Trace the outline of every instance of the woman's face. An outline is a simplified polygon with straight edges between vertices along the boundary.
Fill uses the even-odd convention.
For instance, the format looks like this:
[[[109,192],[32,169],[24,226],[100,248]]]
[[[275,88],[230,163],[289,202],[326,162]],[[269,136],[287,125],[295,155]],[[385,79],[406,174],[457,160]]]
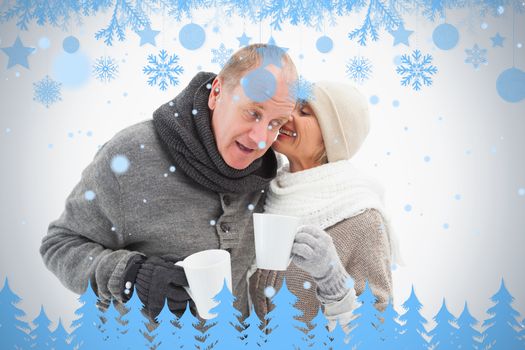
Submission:
[[[306,103],[302,104],[298,103],[292,113],[293,119],[282,126],[278,136],[272,147],[276,151],[286,156],[289,160],[303,163],[316,162],[324,150],[324,145],[321,131],[316,116],[310,106]]]

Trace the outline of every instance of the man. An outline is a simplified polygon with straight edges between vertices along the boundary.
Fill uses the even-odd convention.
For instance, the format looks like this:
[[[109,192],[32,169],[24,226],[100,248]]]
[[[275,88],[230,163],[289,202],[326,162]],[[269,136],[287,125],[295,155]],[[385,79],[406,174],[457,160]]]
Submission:
[[[244,48],[235,53],[217,76],[211,73],[198,73],[179,95],[156,110],[152,119],[127,128],[118,133],[99,150],[91,164],[83,171],[81,179],[67,199],[65,210],[57,220],[51,223],[40,249],[44,262],[66,287],[77,293],[85,292],[88,281],[102,302],[114,300],[118,303],[126,302],[133,291],[137,292],[149,316],[155,319],[167,299],[171,312],[182,312],[190,298],[183,288],[187,283],[183,269],[173,263],[193,253],[208,249],[225,249],[231,253],[233,294],[238,298],[235,305],[246,317],[248,311],[246,273],[254,257],[252,212],[262,212],[266,186],[276,173],[276,157],[270,147],[281,127],[290,117],[295,104],[289,93],[289,86],[297,77],[295,66],[288,55],[275,46],[256,44]]]

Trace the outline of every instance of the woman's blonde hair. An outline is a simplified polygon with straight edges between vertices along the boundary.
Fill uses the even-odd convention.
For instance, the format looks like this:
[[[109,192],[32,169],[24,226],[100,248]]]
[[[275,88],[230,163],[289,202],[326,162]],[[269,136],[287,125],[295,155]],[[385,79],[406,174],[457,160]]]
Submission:
[[[318,157],[316,158],[316,162],[321,165],[326,164],[328,163],[328,159],[326,149],[323,143],[322,150],[318,153],[320,153]]]
[[[319,149],[318,155],[315,159],[316,163],[321,165],[326,164],[328,163],[328,159],[325,145],[324,144],[324,140],[323,138],[323,143],[320,150]],[[304,105],[310,106],[309,107],[316,118],[318,121],[318,117],[317,115],[307,100],[302,100],[298,102],[301,108]]]

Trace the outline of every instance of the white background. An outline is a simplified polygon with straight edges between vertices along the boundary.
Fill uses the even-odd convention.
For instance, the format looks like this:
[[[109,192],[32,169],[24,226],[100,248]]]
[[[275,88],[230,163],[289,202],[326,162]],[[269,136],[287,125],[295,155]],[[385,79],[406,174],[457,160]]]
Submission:
[[[67,327],[75,317],[74,310],[79,306],[76,295],[66,289],[43,265],[38,249],[49,223],[61,214],[66,197],[80,178],[81,171],[90,162],[98,147],[122,128],[151,117],[153,111],[178,93],[199,69],[218,72],[219,66],[211,62],[211,49],[224,45],[237,50],[243,30],[256,42],[266,42],[272,34],[278,45],[287,47],[301,74],[310,81],[322,79],[345,80],[345,64],[354,55],[363,55],[373,63],[373,75],[361,88],[366,97],[377,96],[380,103],[371,106],[372,128],[366,143],[355,158],[355,164],[378,178],[387,189],[387,206],[400,239],[405,265],[393,271],[396,308],[408,297],[412,284],[423,306],[422,313],[429,321],[438,310],[444,297],[453,315],[459,316],[465,300],[476,319],[483,320],[503,277],[510,292],[516,299],[513,305],[521,314],[525,313],[525,282],[522,269],[525,244],[525,196],[518,196],[518,188],[525,188],[525,159],[524,155],[525,101],[512,104],[502,100],[496,93],[496,77],[513,63],[513,45],[525,41],[524,15],[516,16],[514,44],[512,34],[512,16],[508,11],[498,18],[469,16],[474,10],[448,11],[447,22],[456,26],[461,33],[457,46],[448,52],[437,49],[432,42],[432,31],[440,22],[432,23],[419,16],[405,17],[405,27],[416,32],[409,38],[410,46],[393,45],[393,36],[382,30],[380,40],[362,47],[347,38],[347,33],[361,23],[363,14],[337,20],[338,24],[321,32],[308,28],[285,25],[282,32],[271,31],[268,23],[251,24],[239,19],[222,20],[223,15],[212,10],[195,12],[192,21],[206,27],[206,42],[199,50],[189,51],[178,43],[178,32],[189,20],[179,23],[168,17],[152,16],[152,29],[162,31],[156,38],[156,45],[139,46],[139,35],[129,30],[126,41],[109,47],[94,38],[94,33],[109,23],[110,13],[86,19],[83,26],[73,26],[68,30],[32,25],[28,31],[19,31],[13,23],[1,24],[0,47],[10,46],[19,34],[24,45],[39,48],[29,58],[30,70],[17,66],[7,70],[7,56],[0,53],[0,236],[0,278],[9,277],[11,288],[24,300],[18,305],[27,313],[26,320],[35,318],[42,304],[53,323],[61,317]],[[52,73],[53,62],[62,52],[62,40],[72,34],[80,40],[80,51],[92,60],[107,54],[119,61],[119,77],[107,85],[93,78],[77,89],[62,88],[62,100],[48,108],[33,101],[33,83]],[[433,85],[418,92],[400,85],[400,76],[396,74],[394,60],[397,55],[411,53],[414,48],[432,54],[438,70]],[[142,69],[147,63],[146,55],[155,54],[162,48],[178,55],[185,70],[177,87],[172,86],[165,92],[147,85]],[[488,63],[477,70],[465,63],[466,53],[476,43],[487,50]],[[316,50],[315,42],[323,33],[334,40],[334,49],[327,55]],[[514,55],[517,68],[525,69],[525,48],[516,48]],[[498,32],[505,38],[504,48],[493,48],[490,38]],[[37,47],[41,37],[50,38],[51,46],[45,50]],[[405,204],[412,205],[412,212],[404,211]],[[214,25],[219,25],[219,33],[212,30]],[[399,108],[392,105],[393,100],[399,101]]]

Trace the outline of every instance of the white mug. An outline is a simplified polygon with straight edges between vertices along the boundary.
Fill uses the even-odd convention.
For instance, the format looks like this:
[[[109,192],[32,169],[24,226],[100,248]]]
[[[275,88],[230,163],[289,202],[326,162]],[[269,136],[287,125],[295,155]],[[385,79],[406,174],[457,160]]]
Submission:
[[[291,261],[291,251],[300,218],[296,217],[281,215],[261,213],[253,213],[254,227],[254,232],[257,268],[264,269],[282,271],[286,270]]]
[[[217,315],[208,312],[219,303],[212,299],[220,292],[223,287],[225,279],[229,290],[232,291],[231,272],[231,263],[230,254],[227,250],[214,249],[202,251],[195,253],[176,263],[176,265],[183,267],[187,278],[189,287],[184,287],[195,303],[199,315],[204,319],[209,319],[213,318]]]

